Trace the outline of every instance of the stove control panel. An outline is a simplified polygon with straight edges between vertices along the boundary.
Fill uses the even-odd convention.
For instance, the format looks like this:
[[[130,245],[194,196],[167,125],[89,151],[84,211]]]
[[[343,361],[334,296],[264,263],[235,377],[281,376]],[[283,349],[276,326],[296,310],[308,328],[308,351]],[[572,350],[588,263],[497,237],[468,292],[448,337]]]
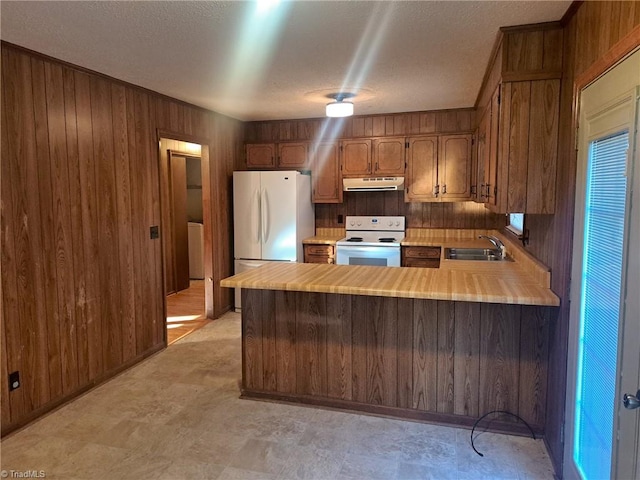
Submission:
[[[358,230],[369,231],[405,231],[405,217],[401,216],[347,216],[345,226],[348,231]]]

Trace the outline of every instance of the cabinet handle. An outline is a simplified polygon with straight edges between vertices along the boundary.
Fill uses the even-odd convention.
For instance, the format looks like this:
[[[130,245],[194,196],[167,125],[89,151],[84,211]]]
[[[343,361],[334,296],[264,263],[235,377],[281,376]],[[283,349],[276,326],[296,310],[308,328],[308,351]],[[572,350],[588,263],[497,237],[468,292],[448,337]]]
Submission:
[[[475,185],[471,185],[471,187],[470,191],[472,195],[476,195],[477,193],[477,186]]]
[[[442,193],[444,194],[448,193],[446,191],[446,184],[444,184],[443,187]]]
[[[487,198],[491,198],[491,196],[490,192],[491,192],[490,188],[490,184],[486,184],[486,192],[487,190],[486,196]]]
[[[436,184],[433,189],[433,195],[437,197],[439,194],[439,186],[440,185]]]
[[[486,192],[485,184],[481,184],[480,189],[480,198],[482,198],[486,197],[485,191]]]

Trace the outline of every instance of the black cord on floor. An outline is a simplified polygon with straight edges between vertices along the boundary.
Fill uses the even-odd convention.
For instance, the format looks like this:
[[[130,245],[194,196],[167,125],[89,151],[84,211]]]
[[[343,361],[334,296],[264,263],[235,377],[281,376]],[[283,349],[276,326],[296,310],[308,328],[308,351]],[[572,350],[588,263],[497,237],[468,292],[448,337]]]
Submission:
[[[489,415],[496,413],[511,415],[521,421],[528,428],[531,433],[533,439],[536,440],[535,434],[533,430],[526,421],[516,414],[508,411],[499,410],[495,410],[487,413],[478,418],[474,424],[471,433],[471,445],[473,449],[479,456],[483,457],[484,455],[475,448],[474,443],[474,432],[479,422]]]

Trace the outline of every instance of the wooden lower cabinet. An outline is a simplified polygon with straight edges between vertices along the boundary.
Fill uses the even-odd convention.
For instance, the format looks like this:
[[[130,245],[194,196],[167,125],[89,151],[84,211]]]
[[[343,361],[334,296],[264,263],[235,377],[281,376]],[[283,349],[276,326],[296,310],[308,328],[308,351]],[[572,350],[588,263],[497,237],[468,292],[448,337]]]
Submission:
[[[335,264],[335,247],[332,245],[322,245],[310,244],[308,245],[304,245],[304,263],[310,263]]]
[[[547,392],[547,365],[550,323],[557,313],[557,307],[547,307],[284,291],[242,289],[242,351],[243,359],[242,396],[327,406],[425,421],[471,426],[479,416],[494,410],[505,410],[521,416],[538,434],[544,430]],[[529,433],[523,425],[506,416],[491,422],[491,430],[521,433]]]
[[[406,267],[439,268],[440,264],[441,247],[437,246],[410,246],[406,247],[401,247],[401,266]]]

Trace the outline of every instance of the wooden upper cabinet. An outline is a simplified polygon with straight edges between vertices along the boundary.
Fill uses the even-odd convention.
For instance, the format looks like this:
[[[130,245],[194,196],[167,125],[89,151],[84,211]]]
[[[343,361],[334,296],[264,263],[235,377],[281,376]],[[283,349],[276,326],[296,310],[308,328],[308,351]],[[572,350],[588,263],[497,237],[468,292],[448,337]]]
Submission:
[[[276,145],[272,142],[267,144],[246,144],[246,160],[247,168],[252,169],[261,169],[276,168]]]
[[[437,200],[437,188],[438,136],[425,136],[423,137],[408,137],[407,161],[405,181],[405,200],[410,202],[414,201],[421,202]]]
[[[372,174],[371,159],[371,139],[355,139],[353,140],[343,140],[340,145],[341,153],[342,172],[343,176],[348,177],[366,176]]]
[[[488,161],[490,138],[490,119],[491,115],[490,108],[485,108],[481,115],[476,135],[476,168],[475,172],[476,178],[476,184],[475,201],[479,203],[485,203],[487,192],[486,188],[485,167]]]
[[[503,186],[498,185],[498,155],[499,144],[498,144],[500,129],[500,110],[501,86],[499,85],[494,92],[491,98],[488,136],[487,155],[485,158],[484,170],[486,194],[485,201],[490,207],[497,205],[498,193]]]
[[[440,196],[443,201],[459,201],[471,198],[471,164],[472,134],[458,134],[456,135],[445,135],[439,137],[438,163],[438,183]]]
[[[309,169],[308,144],[304,142],[288,142],[282,143],[246,144],[246,160],[248,169],[271,169],[278,168],[295,170],[296,169]]]
[[[300,142],[298,143],[279,143],[277,146],[278,155],[277,156],[277,164],[278,168],[289,169],[295,170],[296,169],[306,169],[309,167],[308,154],[308,144]]]
[[[559,108],[562,71],[562,52],[563,30],[558,21],[534,26],[512,27],[502,28],[493,58],[488,67],[485,85],[478,97],[480,107],[489,112],[480,119],[478,138],[478,163],[482,154],[485,158],[483,177],[486,195],[482,200],[489,209],[496,213],[517,213],[552,214],[555,210],[555,187],[557,163]],[[484,143],[480,139],[484,128],[488,133]],[[483,120],[489,122],[488,126],[482,124]]]
[[[376,174],[391,176],[403,176],[405,167],[405,137],[388,137],[373,139],[372,143],[373,173]]]
[[[500,86],[498,86],[495,91],[489,102],[482,111],[478,128],[476,152],[477,152],[477,194],[475,200],[488,206],[492,205],[496,205],[498,189],[497,181],[498,153],[498,140],[500,112],[499,108],[500,90]]]
[[[339,159],[339,144],[332,142],[327,143],[320,143],[313,146],[311,153],[312,181],[312,198],[314,203],[342,203],[343,196],[342,181]]]

